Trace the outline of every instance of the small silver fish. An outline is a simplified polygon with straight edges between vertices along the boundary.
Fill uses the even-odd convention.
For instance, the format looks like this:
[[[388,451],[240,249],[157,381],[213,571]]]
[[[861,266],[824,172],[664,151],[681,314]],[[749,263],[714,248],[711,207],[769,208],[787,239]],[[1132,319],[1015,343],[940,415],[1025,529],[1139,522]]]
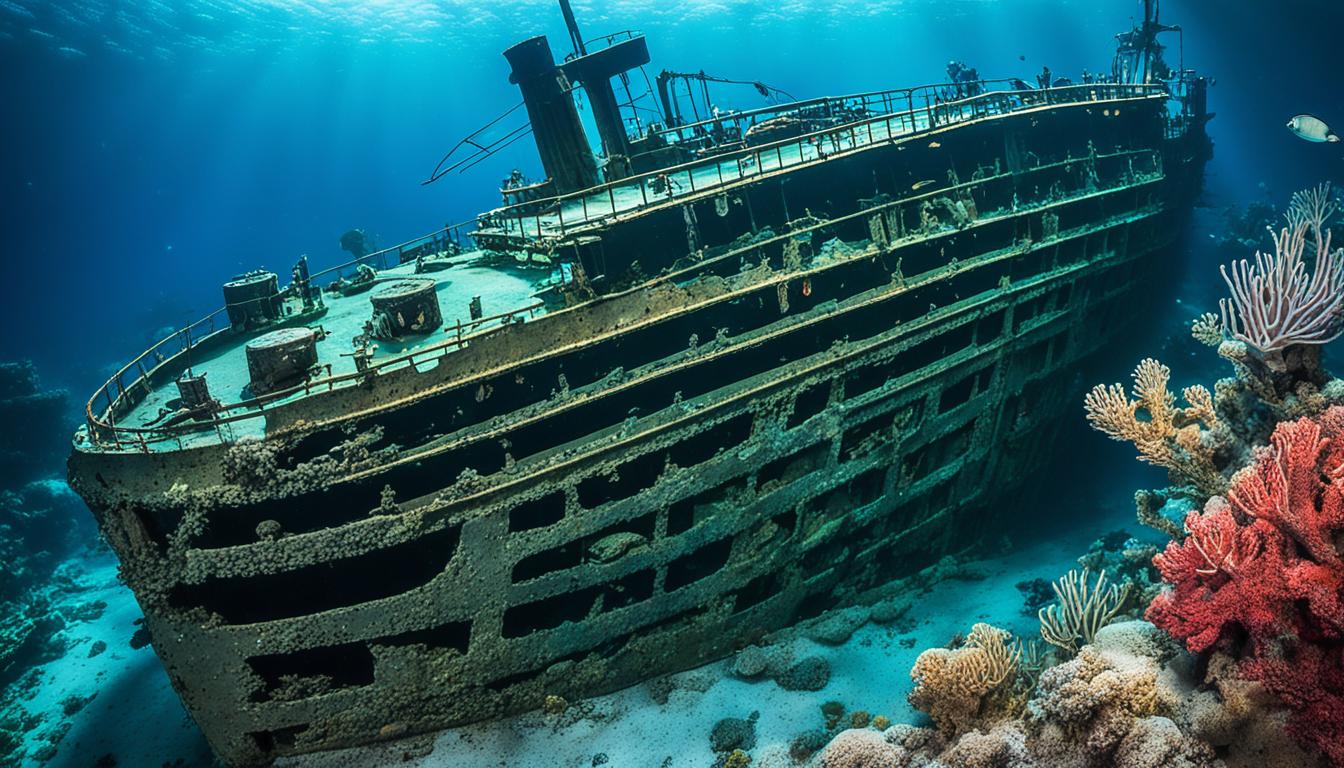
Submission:
[[[1288,129],[1300,138],[1313,143],[1332,142],[1340,142],[1340,137],[1336,134],[1320,119],[1310,115],[1302,114],[1293,117],[1286,125]]]

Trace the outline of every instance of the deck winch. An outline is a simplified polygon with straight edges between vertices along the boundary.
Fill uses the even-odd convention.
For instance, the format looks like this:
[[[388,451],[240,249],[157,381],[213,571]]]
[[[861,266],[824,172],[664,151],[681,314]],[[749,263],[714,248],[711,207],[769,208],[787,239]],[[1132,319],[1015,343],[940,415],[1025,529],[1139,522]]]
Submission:
[[[195,413],[212,414],[219,410],[220,402],[210,394],[205,373],[197,375],[189,369],[175,380],[182,407]]]
[[[369,296],[373,311],[372,321],[374,338],[388,340],[429,333],[442,324],[442,316],[438,299],[436,281],[428,278],[408,278],[387,283],[376,288]]]
[[[318,361],[316,345],[319,338],[317,330],[303,327],[277,329],[260,336],[247,344],[245,350],[252,392],[257,395],[264,394],[301,381]]]
[[[279,319],[283,313],[283,300],[279,288],[277,275],[272,271],[256,270],[238,276],[222,285],[228,319],[232,326],[239,329],[257,328]]]

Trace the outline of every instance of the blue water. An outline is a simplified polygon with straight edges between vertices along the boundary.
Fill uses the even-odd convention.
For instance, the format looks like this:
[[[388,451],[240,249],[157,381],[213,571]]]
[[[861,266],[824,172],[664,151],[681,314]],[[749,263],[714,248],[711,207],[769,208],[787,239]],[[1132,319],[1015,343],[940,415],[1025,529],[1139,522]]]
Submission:
[[[421,186],[440,156],[462,137],[519,101],[501,51],[527,36],[546,33],[561,56],[567,36],[554,1],[429,3],[412,0],[310,2],[48,2],[0,0],[0,241],[5,249],[0,360],[32,359],[45,385],[70,389],[66,422],[73,428],[81,398],[161,332],[206,315],[220,304],[219,284],[233,274],[261,266],[283,271],[305,252],[317,267],[345,260],[337,238],[350,227],[364,228],[385,246],[469,218],[499,204],[498,184],[515,166],[537,179],[543,174],[530,141],[522,140],[469,171]],[[1046,64],[1059,76],[1108,71],[1113,37],[1142,14],[1139,2],[1015,0],[709,0],[584,2],[574,8],[587,37],[633,28],[648,35],[652,75],[663,68],[763,81],[801,98],[938,82],[951,58],[966,61],[986,77],[1033,77]],[[1267,199],[1281,209],[1292,191],[1328,179],[1344,182],[1344,145],[1307,145],[1284,130],[1288,117],[1306,111],[1344,130],[1344,82],[1339,54],[1344,5],[1326,0],[1267,3],[1167,0],[1162,19],[1185,28],[1183,52],[1170,35],[1168,56],[1217,80],[1209,95],[1215,153],[1183,261],[1171,265],[1168,312],[1152,321],[1153,335],[1134,341],[1097,366],[1106,380],[1123,380],[1140,356],[1159,355],[1175,370],[1178,384],[1223,374],[1216,357],[1200,352],[1184,335],[1190,318],[1213,307],[1222,291],[1213,244],[1225,206]],[[1080,447],[1073,459],[1112,471],[1059,473],[1058,483],[1123,510],[1133,488],[1162,485],[1161,474],[1135,465],[1130,448],[1091,437],[1080,420],[1061,438]],[[720,87],[712,92],[722,107],[751,108],[765,103],[751,88]]]
[[[32,357],[46,376],[87,390],[98,368],[143,346],[145,334],[215,309],[220,278],[261,265],[284,269],[302,252],[321,265],[341,258],[336,237],[357,225],[389,245],[497,205],[496,185],[514,166],[540,177],[534,150],[526,139],[468,172],[421,188],[435,161],[461,137],[518,101],[501,50],[528,35],[546,33],[561,53],[565,32],[554,3],[289,2],[51,3],[5,0],[0,6],[0,98],[6,117],[0,193],[8,282],[39,289],[9,292],[2,309],[5,329],[21,329],[40,316],[40,331],[0,334],[0,358]],[[964,59],[986,76],[1033,76],[1046,64],[1058,75],[1108,69],[1111,37],[1142,11],[1138,2],[907,0],[900,2],[798,2],[580,3],[575,9],[588,36],[634,27],[649,35],[652,66],[764,81],[802,97],[941,81],[947,60]],[[1184,25],[1186,63],[1218,79],[1210,98],[1216,155],[1209,169],[1208,199],[1217,203],[1255,197],[1260,181],[1281,198],[1341,164],[1340,154],[1293,141],[1282,125],[1292,113],[1314,112],[1344,124],[1338,57],[1326,40],[1344,15],[1336,3],[1291,0],[1267,10],[1255,4],[1168,1],[1163,18]],[[715,90],[723,106],[755,107],[763,101],[748,88]]]

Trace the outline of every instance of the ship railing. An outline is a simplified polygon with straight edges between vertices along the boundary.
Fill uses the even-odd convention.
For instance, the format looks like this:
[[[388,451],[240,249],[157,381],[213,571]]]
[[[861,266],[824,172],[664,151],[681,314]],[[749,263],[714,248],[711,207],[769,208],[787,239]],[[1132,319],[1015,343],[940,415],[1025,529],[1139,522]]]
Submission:
[[[606,34],[584,41],[584,48],[590,51],[603,48],[609,47],[618,42],[622,42],[642,36],[642,32],[631,29],[626,29]],[[572,53],[565,58],[571,59],[575,57]]]
[[[1165,135],[1170,139],[1182,137],[1204,116],[1207,82],[1193,70],[1184,70],[1166,82],[1168,92],[1167,115]]]
[[[208,334],[227,331],[226,321],[216,330],[216,318],[224,314],[224,309],[167,337],[123,368],[91,397],[86,407],[89,440],[94,445],[105,450],[136,450],[147,453],[166,441],[184,448],[184,438],[213,429],[223,443],[233,440],[232,426],[242,421],[264,417],[269,411],[299,395],[305,396],[364,383],[372,377],[407,367],[417,370],[506,327],[534,319],[545,303],[538,301],[509,311],[464,322],[460,320],[441,330],[450,338],[369,364],[364,370],[333,374],[329,365],[325,366],[326,375],[309,378],[301,383],[233,403],[222,404],[207,418],[197,419],[171,426],[128,426],[117,423],[118,414],[126,412],[148,392],[159,369],[185,367],[184,355],[206,340],[205,335],[193,341],[192,330]],[[176,344],[182,345],[170,357],[159,357],[155,354]],[[129,384],[125,383],[127,373],[137,374]],[[155,365],[145,367],[147,360],[155,360]]]
[[[481,226],[521,240],[558,239],[576,230],[652,206],[701,194],[737,181],[769,175],[782,169],[826,161],[831,157],[956,124],[1040,107],[1142,98],[1166,93],[1165,84],[1094,83],[1041,89],[1019,89],[990,91],[966,98],[942,101],[936,92],[928,92],[928,103],[898,112],[865,119],[771,143],[764,144],[629,177],[582,190],[491,211],[480,218]]]
[[[777,104],[746,110],[726,112],[717,116],[675,126],[661,128],[650,132],[673,144],[695,143],[715,134],[722,134],[724,124],[734,124],[740,134],[765,119],[801,111],[812,110],[824,116],[832,115],[859,114],[868,116],[893,114],[902,109],[913,111],[916,104],[926,105],[931,102],[946,100],[945,95],[958,93],[958,89],[975,89],[976,93],[995,87],[1012,86],[1018,79],[998,79],[953,83],[932,84],[911,88],[870,91],[839,96],[817,97]]]
[[[313,280],[331,275],[340,276],[362,264],[378,270],[385,270],[415,260],[420,257],[467,250],[472,247],[467,235],[476,224],[475,219],[450,225],[413,239],[375,251],[314,273],[309,278]]]
[[[222,308],[166,336],[121,367],[93,393],[86,404],[86,418],[90,439],[98,445],[108,447],[147,447],[148,443],[176,434],[199,430],[205,422],[195,421],[180,428],[123,426],[116,422],[154,389],[156,379],[161,386],[167,370],[185,370],[191,367],[192,353],[230,329],[226,308]],[[423,256],[470,248],[468,233],[475,221],[468,221],[446,226],[438,230],[313,273],[310,277],[314,282],[332,275],[342,275],[360,265],[387,269]],[[464,323],[460,321],[444,331],[453,334],[452,339],[371,365],[371,369],[382,369],[387,365],[414,364],[418,355],[436,351],[442,354],[465,345],[480,329],[494,322],[505,325],[524,315],[530,319],[541,306],[539,302],[522,308]],[[267,403],[293,395],[293,391],[270,393],[264,397],[222,406],[219,413],[262,407]],[[319,380],[305,384],[309,389],[320,384]]]

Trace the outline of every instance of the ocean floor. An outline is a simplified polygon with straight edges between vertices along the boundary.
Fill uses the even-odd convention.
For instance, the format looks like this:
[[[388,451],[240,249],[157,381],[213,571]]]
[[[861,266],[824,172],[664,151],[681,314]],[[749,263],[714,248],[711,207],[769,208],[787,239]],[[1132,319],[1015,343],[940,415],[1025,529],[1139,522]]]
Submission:
[[[278,764],[303,768],[400,765],[427,768],[481,768],[497,766],[708,768],[716,759],[708,734],[722,718],[754,719],[753,766],[789,766],[788,743],[798,734],[824,726],[823,704],[837,700],[850,712],[862,710],[898,722],[925,722],[905,701],[911,686],[909,671],[922,649],[945,645],[954,634],[965,634],[976,621],[987,621],[1025,637],[1037,637],[1037,620],[1026,613],[1018,582],[1038,578],[1053,580],[1068,570],[1098,536],[1117,527],[1145,537],[1130,508],[1121,502],[1079,525],[1042,542],[1035,530],[1025,533],[1035,541],[997,557],[960,564],[954,576],[917,595],[913,608],[901,619],[885,626],[867,622],[842,643],[833,646],[799,636],[787,642],[794,659],[818,655],[829,664],[830,680],[818,691],[786,691],[770,679],[747,681],[731,675],[732,658],[679,674],[654,686],[646,683],[612,694],[571,704],[563,714],[534,713],[364,748],[284,760]],[[117,582],[112,557],[103,555],[68,566],[74,586],[60,598],[78,604],[107,603],[100,615],[69,624],[63,632],[69,645],[65,655],[42,666],[10,691],[20,690],[15,704],[30,717],[42,718],[28,732],[26,766],[202,766],[213,762],[206,743],[173,693],[163,670],[149,647],[131,647],[140,612],[129,591]],[[91,654],[98,642],[107,644],[104,651]]]
[[[209,766],[215,761],[203,737],[172,690],[164,670],[149,645],[133,648],[131,642],[142,614],[130,591],[116,579],[116,562],[109,552],[90,559],[70,561],[60,572],[70,578],[70,587],[56,594],[53,609],[86,617],[69,621],[57,638],[67,643],[64,655],[31,671],[5,692],[6,697],[18,694],[13,704],[28,716],[24,766],[99,766]],[[38,758],[54,753],[45,763]],[[9,711],[11,702],[6,701],[2,708]],[[100,613],[97,603],[106,603]]]

